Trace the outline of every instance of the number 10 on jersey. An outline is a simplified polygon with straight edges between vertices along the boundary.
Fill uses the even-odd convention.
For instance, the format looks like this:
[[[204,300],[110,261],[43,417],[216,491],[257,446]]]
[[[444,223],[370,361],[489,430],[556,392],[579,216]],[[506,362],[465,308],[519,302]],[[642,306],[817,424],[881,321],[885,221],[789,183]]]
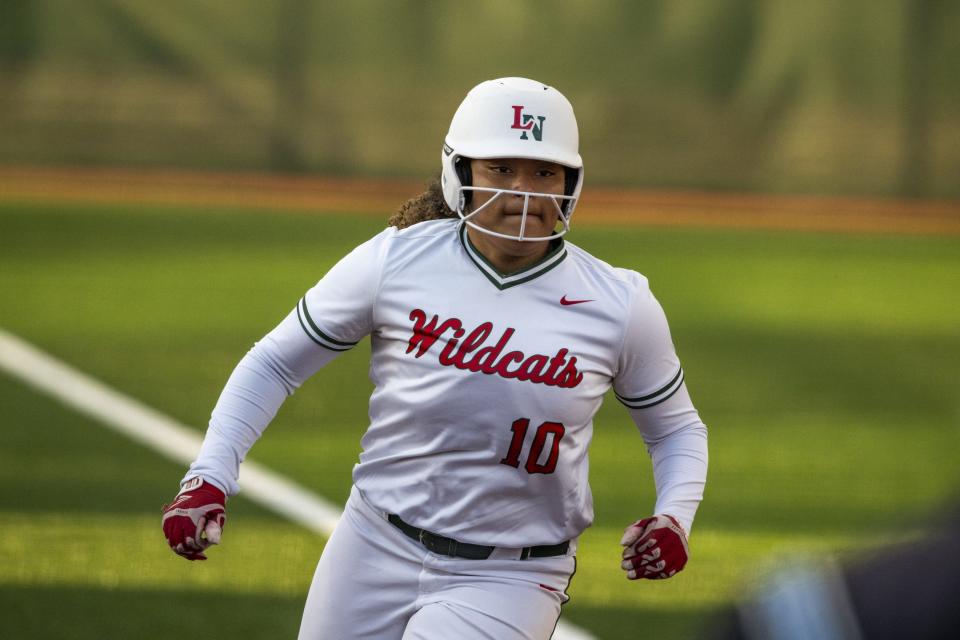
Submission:
[[[546,421],[538,426],[526,458],[524,469],[531,474],[541,473],[549,474],[555,471],[559,454],[559,445],[565,431],[565,426],[558,422]],[[530,422],[529,418],[519,418],[512,423],[511,428],[513,435],[507,455],[499,463],[516,468],[520,468],[520,459],[525,438]],[[544,450],[547,446],[547,439],[550,439],[549,452],[544,462],[540,462]]]

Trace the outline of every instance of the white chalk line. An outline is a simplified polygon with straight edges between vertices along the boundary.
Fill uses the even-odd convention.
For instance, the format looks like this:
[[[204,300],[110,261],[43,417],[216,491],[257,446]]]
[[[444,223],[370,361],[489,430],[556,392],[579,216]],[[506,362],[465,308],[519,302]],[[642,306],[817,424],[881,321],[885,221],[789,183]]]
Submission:
[[[189,465],[199,452],[202,438],[199,432],[97,380],[44,352],[20,338],[0,328],[0,369],[80,413],[180,464]],[[269,510],[326,537],[330,536],[342,513],[342,509],[297,483],[251,460],[245,460],[241,466],[239,480],[243,495]],[[595,636],[561,620],[553,636],[553,640],[596,640]]]

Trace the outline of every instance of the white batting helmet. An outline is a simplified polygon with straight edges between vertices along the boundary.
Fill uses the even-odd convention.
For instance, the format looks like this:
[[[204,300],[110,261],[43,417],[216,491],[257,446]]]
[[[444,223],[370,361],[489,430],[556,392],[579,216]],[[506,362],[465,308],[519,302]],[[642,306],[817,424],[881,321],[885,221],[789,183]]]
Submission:
[[[554,88],[530,79],[511,77],[486,81],[473,88],[467,95],[454,115],[443,146],[441,182],[446,203],[470,226],[488,234],[519,240],[544,240],[562,236],[569,228],[569,222],[580,194],[583,181],[583,163],[578,151],[578,128],[572,106],[564,96]],[[553,196],[554,202],[563,201],[559,216],[564,228],[548,237],[523,237],[527,204],[531,196],[546,195],[495,189],[482,189],[496,193],[495,198],[504,193],[519,193],[525,196],[524,216],[519,237],[492,232],[469,220],[477,211],[465,213],[473,188],[469,159],[522,158],[554,162],[567,168],[565,196]]]

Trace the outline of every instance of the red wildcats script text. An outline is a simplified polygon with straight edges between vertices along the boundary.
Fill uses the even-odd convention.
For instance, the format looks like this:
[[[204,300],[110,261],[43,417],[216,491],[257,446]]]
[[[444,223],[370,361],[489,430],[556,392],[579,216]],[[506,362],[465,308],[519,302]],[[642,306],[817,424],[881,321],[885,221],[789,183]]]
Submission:
[[[551,386],[570,388],[578,386],[584,377],[576,368],[577,358],[569,355],[569,350],[561,347],[554,356],[539,354],[527,356],[518,350],[504,351],[515,330],[508,327],[492,345],[487,342],[493,331],[493,323],[484,322],[468,333],[463,327],[461,320],[453,318],[442,321],[434,314],[428,322],[426,312],[414,308],[409,317],[415,324],[405,353],[415,352],[414,357],[419,358],[429,351],[444,334],[449,332],[447,340],[438,357],[439,363],[444,366],[453,366],[459,369]]]

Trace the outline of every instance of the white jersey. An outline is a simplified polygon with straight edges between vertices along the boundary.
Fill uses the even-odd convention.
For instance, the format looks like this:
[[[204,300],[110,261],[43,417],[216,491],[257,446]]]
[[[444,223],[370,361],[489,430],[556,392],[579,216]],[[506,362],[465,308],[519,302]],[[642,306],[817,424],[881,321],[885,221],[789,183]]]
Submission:
[[[200,475],[236,494],[238,465],[286,396],[322,366],[369,334],[372,348],[370,376],[375,387],[369,406],[370,425],[362,439],[362,452],[353,472],[354,482],[370,503],[418,527],[465,542],[501,546],[552,544],[577,537],[593,520],[593,504],[589,486],[587,448],[593,432],[592,420],[610,386],[633,415],[653,456],[658,495],[656,512],[674,514],[689,529],[702,492],[706,473],[706,430],[690,402],[664,314],[640,273],[612,267],[560,239],[542,260],[518,273],[502,275],[472,246],[459,219],[424,222],[400,231],[390,227],[347,255],[310,289],[288,317],[252,349],[235,371],[215,409],[201,455],[187,475]]]

